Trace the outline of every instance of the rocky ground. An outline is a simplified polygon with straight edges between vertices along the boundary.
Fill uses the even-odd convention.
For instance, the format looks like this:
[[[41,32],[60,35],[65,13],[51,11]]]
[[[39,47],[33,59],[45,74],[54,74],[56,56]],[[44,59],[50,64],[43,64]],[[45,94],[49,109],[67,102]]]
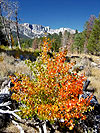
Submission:
[[[94,93],[94,97],[95,95],[99,104],[100,104],[100,57],[85,55],[69,55],[68,58],[69,61],[70,59],[70,62],[75,62],[76,66],[75,64],[74,70],[75,70],[79,71],[79,73],[85,73],[86,76],[89,81],[90,79],[90,83],[87,89],[88,92],[90,92]],[[25,63],[25,61],[20,59],[16,59],[12,56],[8,56],[7,54],[2,52],[1,54],[0,52],[0,89],[3,89],[6,85],[7,87],[8,81],[9,81],[8,76],[15,73],[15,72],[22,73],[23,73],[32,77],[32,74],[30,70]],[[19,133],[19,131],[15,124],[8,122],[10,123],[6,125],[8,126],[1,129],[0,128],[0,133]],[[94,123],[92,122],[93,123],[89,122],[89,121],[96,119],[96,124],[98,124],[98,120],[100,120],[100,118],[94,118],[94,113],[96,117],[100,117],[100,115],[98,115],[98,111],[100,111],[100,106],[95,106],[95,109],[99,110],[96,112],[92,112],[92,114],[86,114],[88,115],[88,119],[89,120],[79,125],[85,126],[88,124],[86,123],[91,123],[90,126]],[[20,123],[22,124],[20,124],[23,129],[25,133],[38,133],[39,131],[26,124]],[[82,127],[77,125],[78,127],[77,132],[79,132],[80,133],[86,131],[83,129],[84,130],[79,129]],[[64,131],[59,131],[55,129],[55,133],[59,133]],[[0,119],[0,123],[4,123],[2,121],[2,119]],[[88,132],[92,132],[92,129],[88,130]],[[48,130],[48,133],[51,131],[49,130]],[[80,69],[81,71],[78,70]],[[91,120],[90,118],[91,115]],[[1,114],[0,117],[1,118]]]
[[[89,91],[93,90],[94,94],[98,100],[99,104],[100,102],[100,56],[87,55],[81,54],[83,55],[70,55],[71,58],[72,56],[71,61],[72,62],[76,62],[76,66],[77,66],[81,67],[80,66],[84,69],[78,73],[85,73],[86,77],[90,80],[90,83],[88,87],[88,90],[91,90]]]

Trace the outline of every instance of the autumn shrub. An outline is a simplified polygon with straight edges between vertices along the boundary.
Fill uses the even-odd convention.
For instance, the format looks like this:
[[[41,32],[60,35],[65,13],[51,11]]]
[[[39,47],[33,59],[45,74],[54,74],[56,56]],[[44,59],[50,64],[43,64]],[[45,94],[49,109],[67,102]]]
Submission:
[[[43,44],[42,51],[40,55],[35,62],[27,61],[26,61],[28,65],[31,69],[33,73],[33,79],[21,74],[18,74],[14,77],[10,77],[12,82],[14,85],[14,87],[10,88],[14,93],[12,95],[12,99],[13,99],[23,104],[20,107],[21,112],[19,112],[22,118],[31,118],[35,116],[42,120],[49,120],[51,123],[56,121],[57,122],[62,123],[68,127],[71,131],[73,129],[77,120],[82,119],[86,119],[86,115],[83,113],[87,111],[90,103],[91,97],[87,97],[86,99],[80,98],[79,99],[79,95],[83,93],[83,83],[86,79],[84,75],[78,75],[78,73],[74,72],[71,71],[74,64],[72,63],[68,63],[65,61],[65,57],[67,53],[65,50],[61,50],[57,53],[53,53],[53,57],[49,58],[51,57],[46,53],[50,52],[51,45],[49,41],[45,40]]]

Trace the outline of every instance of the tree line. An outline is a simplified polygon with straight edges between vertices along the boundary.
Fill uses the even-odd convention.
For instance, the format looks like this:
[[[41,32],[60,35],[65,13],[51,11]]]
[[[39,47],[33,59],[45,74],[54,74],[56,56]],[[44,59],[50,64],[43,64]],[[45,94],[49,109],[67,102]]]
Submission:
[[[55,33],[51,35],[52,34],[48,34],[47,37],[48,38],[51,40],[52,45],[52,49],[55,51],[59,51],[59,49],[60,47],[67,48],[68,52],[73,53],[77,52],[78,54],[83,53],[87,54],[100,55],[100,14],[96,19],[96,16],[92,15],[91,15],[89,19],[86,22],[84,26],[84,30],[82,32],[78,32],[78,30],[76,30],[75,34],[71,34],[70,32],[66,31],[63,33],[61,32],[58,34]],[[38,48],[43,40],[43,37],[39,38],[37,38],[33,39],[31,44],[32,48]]]
[[[98,18],[97,18],[93,15],[91,15],[88,21],[85,23],[83,32],[79,33],[76,33],[74,37],[74,43],[72,45],[72,49],[73,51],[77,51],[79,53],[83,53],[81,52],[88,53],[96,55],[100,55],[100,14]]]

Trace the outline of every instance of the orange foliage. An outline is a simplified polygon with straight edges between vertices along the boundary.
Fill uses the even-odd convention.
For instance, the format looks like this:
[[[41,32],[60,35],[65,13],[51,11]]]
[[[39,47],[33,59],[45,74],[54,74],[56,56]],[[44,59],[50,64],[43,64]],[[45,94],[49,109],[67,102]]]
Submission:
[[[38,80],[30,80],[27,76],[23,75],[17,75],[17,77],[15,81],[15,77],[10,77],[12,82],[15,86],[10,89],[15,92],[13,93],[12,98],[13,99],[24,104],[25,105],[24,107],[20,107],[22,111],[20,114],[23,118],[30,118],[34,116],[35,114],[39,118],[43,120],[48,120],[52,122],[57,121],[61,122],[63,121],[66,126],[71,130],[74,128],[76,118],[77,119],[86,119],[86,117],[84,114],[85,111],[87,111],[91,97],[86,99],[80,98],[79,100],[79,95],[83,93],[83,82],[86,78],[82,75],[78,75],[77,73],[73,73],[68,70],[71,70],[74,64],[72,64],[65,62],[66,51],[60,51],[59,53],[53,54],[53,58],[49,58],[47,54],[48,51],[50,51],[51,44],[46,40],[43,45],[43,50],[40,56],[41,61],[41,65],[37,66],[38,74],[36,75],[37,79]],[[20,79],[20,81],[17,80]]]

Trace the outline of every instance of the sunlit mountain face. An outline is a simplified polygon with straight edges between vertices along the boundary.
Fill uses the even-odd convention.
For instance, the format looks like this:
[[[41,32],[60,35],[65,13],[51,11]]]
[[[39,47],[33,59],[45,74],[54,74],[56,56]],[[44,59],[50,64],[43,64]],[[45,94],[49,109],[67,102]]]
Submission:
[[[35,37],[42,37],[48,34],[49,33],[50,34],[54,34],[55,33],[59,34],[59,32],[65,33],[63,32],[66,31],[67,31],[71,33],[72,34],[76,33],[75,32],[75,30],[68,28],[62,28],[56,29],[52,29],[48,26],[44,26],[36,24],[33,24],[26,23],[22,24],[18,24],[19,29],[19,33],[22,35],[27,36],[29,38],[33,39]],[[16,25],[13,21],[10,26],[11,26],[12,31],[16,32]]]

